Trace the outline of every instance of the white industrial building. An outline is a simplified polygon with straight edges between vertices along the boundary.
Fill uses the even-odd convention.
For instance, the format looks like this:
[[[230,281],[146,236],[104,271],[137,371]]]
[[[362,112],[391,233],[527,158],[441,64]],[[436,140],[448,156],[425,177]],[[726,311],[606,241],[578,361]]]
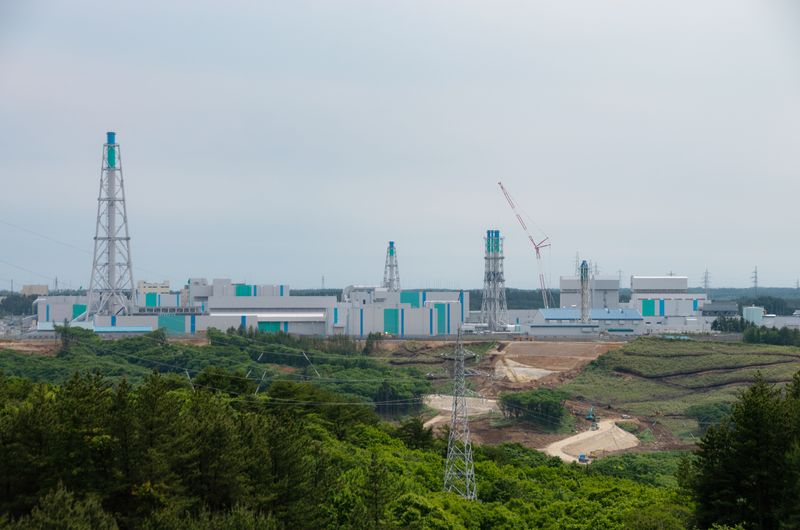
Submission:
[[[137,282],[137,287],[136,292],[147,294],[145,293],[170,294],[170,285],[169,281],[157,282],[149,282],[141,280]]]
[[[631,276],[631,297],[627,307],[640,312],[644,320],[644,327],[645,333],[686,332],[702,332],[709,331],[711,324],[716,317],[703,317],[702,312],[703,305],[707,300],[705,293],[688,293],[688,277],[670,275],[666,276]]]
[[[38,330],[48,330],[67,321],[74,325],[92,328],[101,333],[126,333],[145,332],[163,328],[173,334],[194,334],[208,329],[251,328],[266,332],[280,331],[302,335],[346,335],[360,338],[374,332],[400,337],[426,337],[454,335],[465,320],[469,305],[469,293],[462,291],[435,291],[415,290],[393,291],[381,287],[351,286],[343,290],[341,303],[335,296],[292,296],[288,285],[258,285],[233,282],[227,279],[215,279],[209,283],[205,278],[192,278],[180,292],[135,292],[134,308],[129,315],[95,316],[93,321],[86,323],[75,321],[86,312],[87,296],[66,296],[40,297],[36,302]]]
[[[613,309],[619,308],[619,279],[615,277],[595,276],[589,278],[589,291],[590,299],[589,304],[590,308]],[[581,304],[581,289],[580,278],[577,276],[562,276],[559,283],[560,291],[560,308],[580,308]]]
[[[582,319],[580,309],[568,308],[539,309],[534,319],[526,325],[524,331],[528,334],[536,337],[549,338],[563,337],[568,338],[591,338],[601,335],[639,335],[644,333],[642,316],[636,310],[621,308],[597,308],[589,310],[587,319]]]
[[[688,293],[688,276],[632,276],[631,281],[631,295],[629,308],[639,310],[643,317],[699,316],[707,295],[700,293]]]
[[[793,315],[787,316],[783,316],[767,313],[765,307],[755,306],[746,306],[742,308],[743,319],[747,322],[758,326],[762,326],[779,329],[785,327],[793,330],[800,329],[800,311],[795,311]]]

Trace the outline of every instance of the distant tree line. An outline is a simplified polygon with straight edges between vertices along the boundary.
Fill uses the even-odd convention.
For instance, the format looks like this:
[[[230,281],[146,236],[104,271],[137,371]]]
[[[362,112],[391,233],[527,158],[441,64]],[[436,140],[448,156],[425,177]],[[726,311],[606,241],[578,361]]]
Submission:
[[[36,295],[22,295],[18,293],[6,295],[0,303],[0,316],[19,315],[33,315],[33,303],[38,296]]]
[[[758,297],[744,297],[737,299],[740,312],[742,307],[755,305],[756,306],[763,307],[768,314],[773,314],[783,316],[791,315],[795,310],[800,309],[800,298],[786,298],[770,296],[760,296]]]
[[[743,337],[743,341],[748,343],[793,346],[800,346],[800,332],[796,329],[790,329],[785,326],[779,329],[763,326],[759,327],[752,325],[744,329]]]
[[[506,296],[508,309],[537,309],[544,308],[541,290],[531,290],[506,288]],[[469,291],[470,303],[469,311],[479,311],[481,308],[483,291],[480,289],[474,289]],[[548,289],[551,299],[551,307],[559,307],[560,303],[560,292],[556,289]]]
[[[748,323],[741,317],[731,317],[719,316],[712,322],[711,329],[715,331],[734,333],[743,332],[747,327],[753,325]]]

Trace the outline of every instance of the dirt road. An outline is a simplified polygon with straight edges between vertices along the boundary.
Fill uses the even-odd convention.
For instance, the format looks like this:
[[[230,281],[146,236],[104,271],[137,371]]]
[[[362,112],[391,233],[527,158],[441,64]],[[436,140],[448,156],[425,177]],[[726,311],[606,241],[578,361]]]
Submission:
[[[425,428],[445,423],[450,421],[452,406],[452,396],[448,395],[434,394],[425,396],[424,403],[430,407],[442,412],[424,423]],[[467,412],[470,417],[493,412],[500,412],[496,400],[476,397],[467,397]]]
[[[640,442],[636,436],[616,426],[616,420],[602,420],[598,424],[598,430],[594,431],[589,430],[550,444],[543,449],[546,454],[558,457],[567,462],[576,462],[581,453],[588,455],[593,451],[607,451],[612,452],[637,446]]]

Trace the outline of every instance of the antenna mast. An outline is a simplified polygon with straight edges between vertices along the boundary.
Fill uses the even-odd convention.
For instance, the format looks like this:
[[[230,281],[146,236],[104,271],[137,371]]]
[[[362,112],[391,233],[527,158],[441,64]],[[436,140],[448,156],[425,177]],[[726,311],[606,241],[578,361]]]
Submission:
[[[549,239],[546,235],[541,241],[537,242],[530,233],[526,224],[518,211],[516,206],[508,191],[501,182],[497,182],[517,219],[525,232],[530,242],[533,246],[535,251],[539,272],[539,277],[540,287],[542,295],[544,308],[550,308],[550,297],[547,290],[542,262],[541,249],[550,246]]]

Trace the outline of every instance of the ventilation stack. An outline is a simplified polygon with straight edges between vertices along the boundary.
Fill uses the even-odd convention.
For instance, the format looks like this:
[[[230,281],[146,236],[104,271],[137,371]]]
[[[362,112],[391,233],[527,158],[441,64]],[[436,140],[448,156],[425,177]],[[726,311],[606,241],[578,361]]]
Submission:
[[[508,321],[508,316],[503,265],[503,240],[499,230],[487,230],[485,240],[485,271],[483,293],[481,309],[481,321],[488,325],[489,331],[504,331]]]
[[[396,249],[394,241],[389,241],[389,244],[387,248],[385,265],[384,276],[382,287],[386,288],[390,291],[400,291],[400,280]]]
[[[88,295],[87,311],[78,318],[85,320],[97,315],[111,315],[126,314],[131,311],[134,286],[130,248],[130,241],[120,151],[115,132],[108,132],[103,149],[95,235],[94,240],[94,255]]]
[[[581,323],[589,323],[589,304],[590,300],[589,293],[589,267],[587,261],[583,260],[580,266],[580,282],[581,304]]]

